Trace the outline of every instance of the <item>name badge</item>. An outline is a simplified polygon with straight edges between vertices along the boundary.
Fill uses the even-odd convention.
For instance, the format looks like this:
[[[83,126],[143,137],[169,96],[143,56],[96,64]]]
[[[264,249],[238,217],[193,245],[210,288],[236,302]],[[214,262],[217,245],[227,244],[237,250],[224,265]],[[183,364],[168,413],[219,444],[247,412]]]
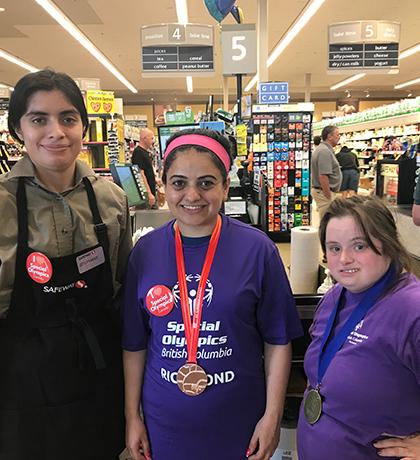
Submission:
[[[81,255],[76,258],[76,261],[79,273],[82,274],[104,263],[105,259],[103,248],[100,246],[95,249],[91,250],[86,253]]]

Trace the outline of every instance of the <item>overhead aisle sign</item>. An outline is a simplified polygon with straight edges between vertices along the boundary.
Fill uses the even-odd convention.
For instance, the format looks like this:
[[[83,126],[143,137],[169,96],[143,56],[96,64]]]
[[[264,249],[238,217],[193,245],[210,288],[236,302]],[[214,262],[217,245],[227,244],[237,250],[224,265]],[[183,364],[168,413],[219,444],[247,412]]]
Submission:
[[[146,77],[166,77],[175,76],[179,77],[179,73],[190,74],[214,74],[214,51],[213,40],[214,38],[212,26],[192,24],[184,25],[176,24],[164,24],[147,26],[143,26],[141,30],[142,62],[142,75]]]
[[[254,74],[257,70],[257,37],[255,24],[236,24],[234,25],[223,25],[221,29],[222,64],[223,74],[224,76],[243,74]]]
[[[356,21],[329,25],[329,51],[328,70],[334,72],[348,72],[352,70],[370,72],[370,71],[387,73],[391,69],[398,73],[398,64],[400,24],[396,22],[371,20],[373,21]]]

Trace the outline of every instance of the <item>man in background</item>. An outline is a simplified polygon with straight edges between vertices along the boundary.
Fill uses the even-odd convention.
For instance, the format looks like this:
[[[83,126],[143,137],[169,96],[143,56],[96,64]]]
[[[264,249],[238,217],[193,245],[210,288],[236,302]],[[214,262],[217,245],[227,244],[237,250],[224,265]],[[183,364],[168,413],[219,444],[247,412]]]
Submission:
[[[140,136],[139,145],[134,149],[131,161],[134,164],[138,165],[141,171],[143,171],[147,183],[146,186],[148,193],[149,204],[152,208],[156,208],[156,181],[152,159],[152,149],[155,139],[153,131],[147,128],[142,128],[140,131]]]
[[[336,193],[340,188],[342,180],[342,173],[334,152],[334,148],[339,142],[340,137],[339,130],[336,126],[331,125],[326,127],[322,130],[321,137],[322,141],[314,150],[311,161],[311,175],[312,183],[311,194],[316,203],[320,218],[321,220],[329,205],[334,198]]]

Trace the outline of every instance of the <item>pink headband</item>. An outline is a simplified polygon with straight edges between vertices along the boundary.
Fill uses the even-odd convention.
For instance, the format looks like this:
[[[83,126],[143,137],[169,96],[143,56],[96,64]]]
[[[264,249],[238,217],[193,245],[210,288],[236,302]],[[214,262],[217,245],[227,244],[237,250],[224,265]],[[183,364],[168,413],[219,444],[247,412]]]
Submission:
[[[166,149],[163,159],[163,162],[165,162],[170,153],[177,148],[181,146],[188,145],[198,146],[203,147],[208,149],[216,155],[222,162],[227,172],[229,172],[231,163],[230,157],[228,153],[224,147],[216,140],[210,137],[204,135],[198,134],[186,134],[178,137],[172,141]]]

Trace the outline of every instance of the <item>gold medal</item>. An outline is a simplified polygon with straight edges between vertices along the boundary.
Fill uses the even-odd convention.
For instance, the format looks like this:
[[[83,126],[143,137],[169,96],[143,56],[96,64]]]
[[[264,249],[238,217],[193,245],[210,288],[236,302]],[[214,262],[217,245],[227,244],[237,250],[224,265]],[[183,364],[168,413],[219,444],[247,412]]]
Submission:
[[[192,363],[187,363],[178,370],[177,376],[177,382],[178,386],[183,393],[189,396],[196,396],[202,393],[206,389],[208,382],[208,378],[206,373],[198,364]]]
[[[309,424],[315,424],[319,419],[322,413],[322,398],[318,389],[310,389],[306,395],[303,405],[304,414],[305,418]]]

